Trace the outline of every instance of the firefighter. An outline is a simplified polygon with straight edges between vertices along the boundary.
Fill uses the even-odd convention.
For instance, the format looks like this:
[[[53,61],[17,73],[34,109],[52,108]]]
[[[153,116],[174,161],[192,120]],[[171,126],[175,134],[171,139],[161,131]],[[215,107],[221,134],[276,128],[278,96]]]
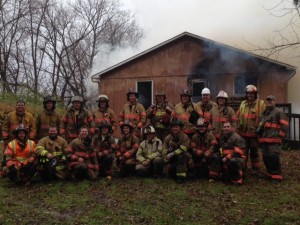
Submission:
[[[93,137],[92,143],[93,147],[97,154],[98,163],[99,167],[99,176],[101,177],[105,177],[109,182],[112,178],[112,168],[114,157],[114,151],[116,150],[117,146],[116,146],[114,138],[112,136],[112,132],[113,132],[111,124],[105,120],[104,120],[99,124],[98,133],[98,134]]]
[[[62,122],[60,131],[60,135],[64,136],[68,143],[69,143],[76,138],[77,138],[80,131],[80,128],[84,126],[88,128],[89,129],[89,133],[92,137],[93,136],[95,132],[93,116],[92,115],[88,110],[83,108],[83,98],[80,96],[73,96],[71,100],[72,104],[71,108],[69,109],[68,110],[62,118]]]
[[[234,128],[236,128],[237,117],[235,111],[229,106],[228,105],[228,95],[225,91],[221,90],[218,94],[216,98],[217,100],[217,107],[213,107],[211,111],[212,121],[212,131],[215,136],[219,142],[220,136],[221,138],[221,133],[223,129],[223,123],[230,121]]]
[[[81,180],[85,178],[94,181],[96,180],[98,175],[99,169],[97,158],[97,154],[94,150],[92,146],[92,141],[89,135],[87,127],[82,127],[79,134],[78,138],[74,139],[69,145],[67,152],[68,167],[70,174],[72,180]]]
[[[264,101],[258,98],[258,90],[256,86],[252,85],[247,85],[245,89],[246,96],[246,100],[242,101],[240,105],[237,113],[238,123],[238,131],[239,135],[245,139],[246,143],[246,166],[247,164],[248,158],[250,154],[250,156],[252,167],[252,174],[257,175],[259,172],[259,161],[258,142],[258,138],[256,132],[257,128],[263,112],[266,106]]]
[[[11,181],[15,182],[17,184],[25,184],[25,186],[31,185],[30,184],[31,179],[35,173],[35,163],[36,159],[35,150],[35,142],[27,138],[29,134],[28,128],[26,128],[24,124],[19,124],[16,128],[13,133],[15,139],[8,143],[7,147],[5,151],[6,160],[7,174]]]
[[[141,131],[146,122],[146,112],[143,105],[137,102],[139,96],[138,92],[130,88],[127,94],[127,99],[128,103],[124,104],[123,109],[120,113],[119,116],[119,124],[120,126],[125,122],[123,121],[128,120],[132,125],[134,129],[135,136],[139,137],[137,138],[142,138]]]
[[[208,122],[209,122],[209,130],[211,130],[212,120],[212,111],[214,108],[218,108],[218,107],[217,103],[211,100],[211,93],[209,89],[207,88],[203,88],[201,93],[202,97],[201,101],[197,103],[197,107],[199,107],[200,108],[202,113],[201,116],[202,117]]]
[[[148,108],[146,112],[147,114],[147,118],[151,119],[150,120],[150,124],[154,127],[156,131],[156,135],[160,140],[164,140],[164,138],[169,134],[170,128],[169,130],[169,125],[170,123],[172,110],[174,109],[173,105],[169,103],[166,99],[166,93],[162,91],[157,91],[155,95],[156,103]]]
[[[36,126],[35,121],[33,115],[25,110],[25,101],[20,99],[21,100],[18,100],[16,105],[16,109],[8,114],[3,123],[2,128],[2,137],[6,144],[10,141],[14,139],[13,133],[17,127],[21,124],[25,124],[23,125],[30,130],[27,131],[29,132],[28,137],[29,139],[34,140],[36,136]]]
[[[171,134],[168,135],[165,139],[163,143],[163,153],[162,153],[164,161],[168,166],[169,172],[170,177],[175,178],[178,183],[184,183],[187,175],[186,156],[186,154],[185,154],[189,146],[189,140],[188,136],[184,133],[182,131],[183,123],[177,118],[172,118],[170,125],[171,127]]]
[[[230,122],[225,122],[223,128],[223,133],[220,139],[220,154],[222,166],[221,167],[222,176],[225,183],[229,182],[236,185],[240,185],[243,184],[243,180],[245,167],[245,157],[246,159],[245,152],[246,144],[244,139],[238,134],[234,130],[234,128]]]
[[[112,132],[114,132],[116,130],[117,126],[117,120],[114,112],[109,106],[109,99],[107,95],[101,94],[99,96],[97,101],[98,107],[99,108],[92,112],[95,123],[95,128],[96,128],[95,132],[97,133],[100,125],[103,121],[105,121],[111,125]]]
[[[56,104],[56,100],[54,97],[50,96],[46,96],[43,101],[43,105],[44,109],[37,117],[36,120],[37,140],[41,140],[40,139],[49,135],[49,128],[52,127],[56,127],[58,132],[59,131],[61,123],[60,115],[55,111]]]
[[[125,177],[135,172],[136,157],[136,153],[138,149],[139,145],[139,138],[134,135],[134,128],[132,124],[127,120],[126,120],[122,123],[121,127],[122,137],[119,139],[118,144],[118,151],[115,152],[116,159],[117,165],[119,168],[119,173],[120,177]]]
[[[149,175],[153,175],[156,179],[162,176],[163,170],[162,148],[162,141],[157,137],[156,136],[156,131],[154,127],[153,126],[149,126],[144,129],[144,131],[145,139],[140,143],[136,156],[137,161],[136,170],[137,174],[141,176]]]
[[[68,144],[66,140],[58,135],[58,128],[55,126],[50,126],[48,130],[48,136],[44,137],[45,138],[40,139],[35,150],[36,154],[38,158],[38,170],[42,180],[46,181],[50,181],[54,179],[61,180],[65,180],[68,174],[67,167],[67,162],[66,160]]]
[[[189,91],[186,89],[180,94],[181,103],[178,103],[175,107],[172,113],[172,117],[175,117],[179,119],[183,124],[183,133],[187,134],[190,139],[195,133],[195,125],[198,119],[202,113],[201,109],[194,103],[192,103],[191,99],[191,95]]]
[[[198,178],[204,177],[207,178],[209,177],[213,179],[217,178],[219,175],[218,167],[213,166],[212,161],[219,158],[217,145],[217,141],[215,137],[208,129],[208,124],[204,118],[199,118],[196,127],[197,133],[192,136],[190,148],[191,148],[194,165],[194,169],[195,175]]]
[[[283,111],[275,106],[275,98],[273,95],[269,95],[266,99],[266,109],[263,113],[259,128],[257,131],[259,135],[259,143],[261,144],[263,161],[266,167],[268,174],[269,178],[270,178],[274,181],[281,181],[283,178],[281,168],[280,156],[281,150],[281,145],[283,140],[286,135],[288,128],[289,123],[287,118]]]

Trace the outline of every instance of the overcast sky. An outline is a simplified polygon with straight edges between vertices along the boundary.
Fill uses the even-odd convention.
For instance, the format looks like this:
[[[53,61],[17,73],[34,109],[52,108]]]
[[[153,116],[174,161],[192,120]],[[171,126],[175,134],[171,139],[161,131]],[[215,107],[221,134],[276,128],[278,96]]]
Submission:
[[[138,49],[118,49],[107,58],[102,65],[94,65],[92,74],[124,60],[144,50],[148,49],[177,35],[186,31],[215,41],[246,50],[252,48],[247,42],[262,46],[267,42],[265,40],[276,36],[275,32],[283,28],[288,22],[290,18],[288,16],[282,17],[277,17],[271,14],[280,14],[279,8],[269,10],[274,7],[283,0],[183,0],[120,0],[125,7],[135,12],[138,24],[144,29],[144,38],[142,39]],[[281,57],[277,60],[290,64],[294,66],[298,66],[298,60]]]

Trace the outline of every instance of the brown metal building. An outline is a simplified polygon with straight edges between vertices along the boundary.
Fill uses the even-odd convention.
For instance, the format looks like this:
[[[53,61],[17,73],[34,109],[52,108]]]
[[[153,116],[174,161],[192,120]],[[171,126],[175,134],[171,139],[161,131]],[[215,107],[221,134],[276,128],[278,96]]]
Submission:
[[[241,99],[244,95],[244,89],[247,84],[255,84],[259,89],[260,97],[263,98],[270,94],[274,94],[277,99],[277,103],[287,103],[287,86],[288,80],[296,73],[296,68],[292,66],[266,58],[235,48],[189,33],[185,32],[181,34],[118,64],[92,76],[92,81],[98,83],[99,93],[108,95],[110,99],[110,105],[117,115],[121,110],[123,105],[126,101],[126,94],[129,88],[136,88],[140,95],[139,101],[144,105],[146,109],[153,103],[156,90],[164,90],[167,95],[168,101],[176,105],[180,100],[179,96],[183,89],[189,88],[193,95],[193,101],[198,102],[201,96],[201,91],[204,87],[208,87],[211,91],[213,97],[217,95],[218,91],[223,90],[227,92],[232,99]]]

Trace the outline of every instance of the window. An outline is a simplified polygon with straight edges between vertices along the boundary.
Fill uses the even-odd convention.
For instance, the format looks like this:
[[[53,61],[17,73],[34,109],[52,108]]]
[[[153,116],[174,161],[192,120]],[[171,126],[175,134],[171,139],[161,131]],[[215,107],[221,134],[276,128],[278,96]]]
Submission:
[[[250,84],[257,86],[257,77],[255,76],[244,75],[240,75],[236,77],[235,76],[234,85],[234,94],[237,95],[244,95],[245,93],[245,87]]]
[[[201,93],[203,88],[207,87],[207,82],[206,80],[198,79],[194,79],[196,80],[192,80],[192,100],[193,102],[197,102],[201,100],[201,95],[202,97]]]
[[[141,103],[145,108],[147,110],[148,106],[149,108],[152,103],[153,89],[153,82],[151,81],[138,81],[137,84],[137,90],[139,94],[139,100],[138,98],[139,103]]]

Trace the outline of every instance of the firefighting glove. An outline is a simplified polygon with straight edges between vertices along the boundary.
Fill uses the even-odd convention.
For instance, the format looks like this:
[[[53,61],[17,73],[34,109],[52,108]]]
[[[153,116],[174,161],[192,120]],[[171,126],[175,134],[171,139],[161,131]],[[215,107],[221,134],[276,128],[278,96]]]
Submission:
[[[57,159],[58,158],[54,157],[50,160],[49,165],[51,167],[55,167],[57,163]]]
[[[170,152],[172,153],[167,154],[167,159],[171,159],[175,154],[175,152]]]
[[[142,165],[146,167],[149,166],[150,162],[148,160],[144,160],[142,164]]]

